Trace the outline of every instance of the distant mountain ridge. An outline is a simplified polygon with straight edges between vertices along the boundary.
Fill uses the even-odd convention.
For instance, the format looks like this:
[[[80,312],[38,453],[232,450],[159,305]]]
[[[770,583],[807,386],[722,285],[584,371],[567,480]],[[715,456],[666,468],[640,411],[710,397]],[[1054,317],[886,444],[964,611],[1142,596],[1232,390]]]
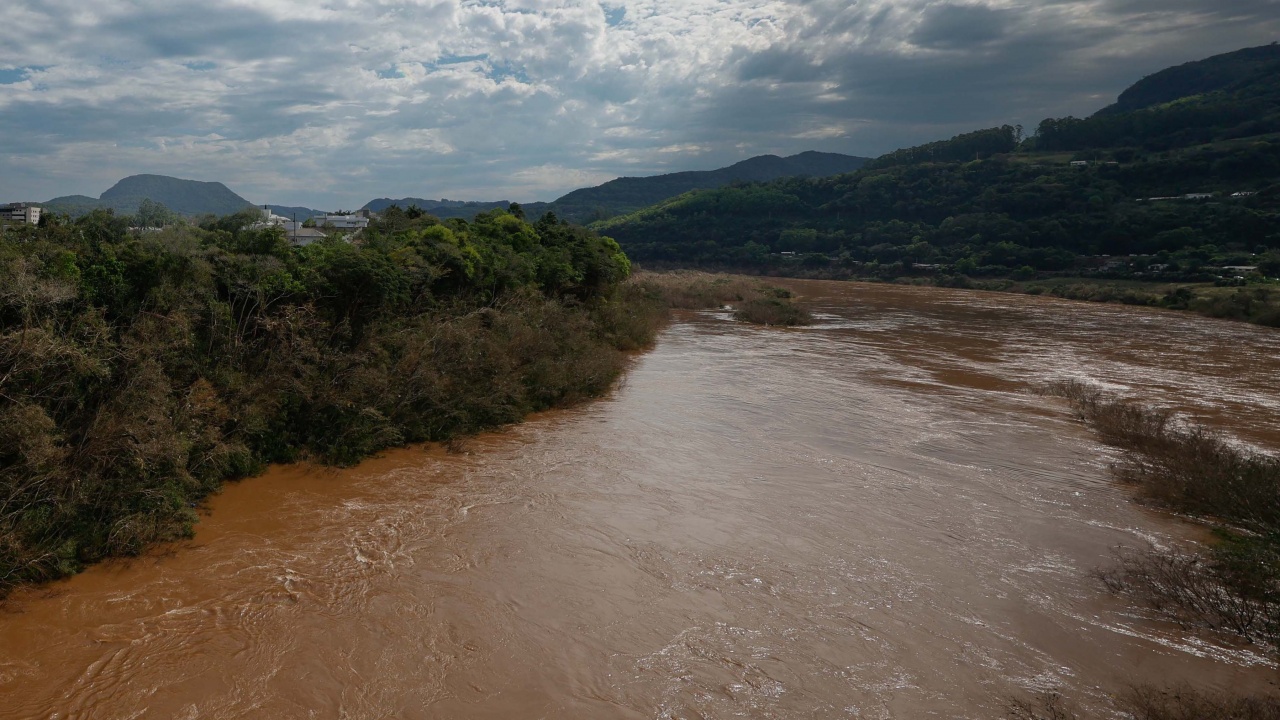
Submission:
[[[696,189],[716,189],[738,182],[764,182],[782,178],[803,176],[824,177],[851,172],[869,162],[868,158],[810,151],[787,157],[772,155],[757,156],[724,168],[706,171],[689,171],[644,177],[621,177],[598,186],[575,190],[550,203],[540,202],[523,204],[528,217],[536,217],[550,211],[569,221],[584,223],[631,212]],[[111,209],[120,213],[135,214],[144,198],[159,202],[178,214],[190,216],[206,214],[227,215],[255,205],[218,182],[205,182],[148,174],[125,177],[97,198],[79,195],[58,197],[40,204],[48,210],[78,216],[99,208]],[[510,201],[467,201],[405,197],[400,199],[376,198],[362,207],[378,213],[395,204],[404,209],[414,206],[443,219],[454,218],[472,219],[478,213],[509,207]],[[322,212],[307,206],[264,205],[275,214],[287,217],[309,218]]]
[[[724,168],[707,171],[690,171],[643,177],[621,177],[598,186],[575,190],[550,203],[540,202],[522,204],[527,216],[536,217],[550,211],[567,220],[584,223],[634,211],[695,189],[713,189],[727,186],[735,182],[762,182],[787,177],[809,176],[824,177],[851,172],[863,166],[870,159],[839,154],[810,151],[787,157],[769,155],[757,156]],[[481,202],[425,199],[408,197],[400,199],[380,198],[367,203],[363,208],[379,213],[394,204],[405,209],[413,205],[432,215],[443,218],[459,217],[469,219],[477,213],[509,206],[509,201]]]
[[[148,199],[163,204],[169,209],[182,215],[199,215],[203,214],[228,215],[254,205],[219,182],[206,182],[182,179],[159,175],[141,174],[122,179],[96,199],[78,195],[59,197],[40,205],[51,211],[79,215],[101,208],[111,209],[121,213],[134,214],[143,200]]]
[[[824,177],[852,172],[863,166],[870,158],[810,151],[787,157],[772,155],[757,156],[724,168],[708,171],[689,171],[645,177],[622,177],[595,187],[575,190],[550,203],[548,209],[569,220],[584,223],[634,211],[693,190],[722,188],[736,182],[765,182],[786,177],[812,176]],[[525,209],[540,214],[543,204],[531,204]]]

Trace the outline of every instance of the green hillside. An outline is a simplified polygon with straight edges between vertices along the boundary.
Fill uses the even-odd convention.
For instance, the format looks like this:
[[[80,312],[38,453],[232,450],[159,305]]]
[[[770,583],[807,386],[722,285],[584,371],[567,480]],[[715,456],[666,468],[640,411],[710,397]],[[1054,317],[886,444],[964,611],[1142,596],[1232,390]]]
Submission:
[[[1056,137],[1041,134],[1019,144],[1016,129],[1006,125],[888,154],[855,173],[820,179],[789,179],[694,192],[592,226],[616,238],[634,259],[686,265],[713,265],[816,272],[835,269],[888,277],[911,274],[986,276],[1092,271],[1114,263],[1099,256],[1137,255],[1132,271],[1167,278],[1207,278],[1214,265],[1253,266],[1280,251],[1280,134],[1258,134],[1172,148],[1150,149],[1169,141],[1164,125],[1153,125],[1122,146],[1088,145],[1074,151],[1044,150]],[[1248,93],[1255,108],[1267,97],[1263,89],[1275,81],[1255,74],[1241,79],[1231,92]],[[1140,97],[1164,98],[1153,90],[1126,93],[1127,102],[1141,104]],[[1262,64],[1275,51],[1255,49],[1244,54]],[[1261,106],[1264,114],[1280,112],[1280,101],[1274,97]],[[1171,81],[1165,76],[1148,87],[1168,87]],[[1102,116],[1121,122],[1135,113]],[[1186,200],[1190,193],[1209,197]],[[1136,114],[1157,112],[1143,107]]]
[[[1157,151],[1280,132],[1280,45],[1271,45],[1246,49],[1171,68],[1149,76],[1122,93],[1117,102],[1084,120],[1072,117],[1045,120],[1038,129],[1034,147],[1043,150],[1082,150],[1100,148],[1132,147]]]

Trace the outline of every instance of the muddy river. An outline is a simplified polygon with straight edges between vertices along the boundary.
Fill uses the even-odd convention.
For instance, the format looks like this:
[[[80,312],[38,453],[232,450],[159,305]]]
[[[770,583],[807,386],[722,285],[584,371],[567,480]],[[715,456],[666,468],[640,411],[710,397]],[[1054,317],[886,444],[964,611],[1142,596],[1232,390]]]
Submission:
[[[1136,506],[1107,478],[1108,451],[1057,402],[1027,393],[1037,382],[1074,377],[1182,409],[1254,446],[1280,449],[1280,332],[1186,315],[1021,296],[839,283],[794,282],[820,311],[817,326],[789,331],[743,326],[716,312],[683,314],[608,398],[469,441],[461,454],[428,447],[396,451],[348,471],[289,466],[232,486],[212,501],[194,539],[135,561],[102,565],[66,582],[19,594],[0,611],[0,718],[999,718],[1010,694],[1057,688],[1099,717],[1110,717],[1108,695],[1133,682],[1187,681],[1204,688],[1275,688],[1278,668],[1251,648],[1156,622],[1088,577],[1119,546],[1190,541],[1203,535],[1194,525]]]

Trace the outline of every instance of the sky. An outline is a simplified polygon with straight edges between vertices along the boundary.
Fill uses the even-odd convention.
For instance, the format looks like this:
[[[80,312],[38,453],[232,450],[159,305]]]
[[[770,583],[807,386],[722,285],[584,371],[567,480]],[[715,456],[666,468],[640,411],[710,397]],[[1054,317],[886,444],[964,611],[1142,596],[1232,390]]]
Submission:
[[[868,156],[1007,122],[1033,129],[1043,118],[1092,114],[1140,77],[1175,64],[1280,39],[1279,0],[200,0],[7,0],[0,28],[0,201],[45,199],[68,194],[98,195],[122,177],[143,172],[222,182],[252,202],[355,209],[376,196],[535,201],[614,178],[720,167],[752,156],[817,150]]]

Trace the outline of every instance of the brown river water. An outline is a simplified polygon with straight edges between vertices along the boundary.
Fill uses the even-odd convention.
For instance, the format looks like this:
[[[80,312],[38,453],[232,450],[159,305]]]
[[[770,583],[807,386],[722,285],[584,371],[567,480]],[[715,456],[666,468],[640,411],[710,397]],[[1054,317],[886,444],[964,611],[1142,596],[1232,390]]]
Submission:
[[[1058,688],[1098,717],[1112,717],[1107,696],[1133,682],[1189,682],[1204,688],[1274,689],[1280,672],[1257,650],[1154,621],[1089,578],[1117,546],[1191,541],[1204,535],[1196,526],[1137,506],[1107,478],[1108,451],[1058,403],[1026,392],[1042,381],[1075,377],[1183,409],[1259,448],[1280,448],[1280,332],[1186,315],[1021,296],[843,283],[789,282],[820,309],[818,325],[793,331],[745,326],[715,312],[683,314],[610,397],[473,440],[460,455],[422,447],[396,451],[347,471],[288,466],[231,486],[213,500],[193,540],[141,559],[99,566],[64,583],[21,593],[0,612],[0,718],[994,718],[1012,693]]]

